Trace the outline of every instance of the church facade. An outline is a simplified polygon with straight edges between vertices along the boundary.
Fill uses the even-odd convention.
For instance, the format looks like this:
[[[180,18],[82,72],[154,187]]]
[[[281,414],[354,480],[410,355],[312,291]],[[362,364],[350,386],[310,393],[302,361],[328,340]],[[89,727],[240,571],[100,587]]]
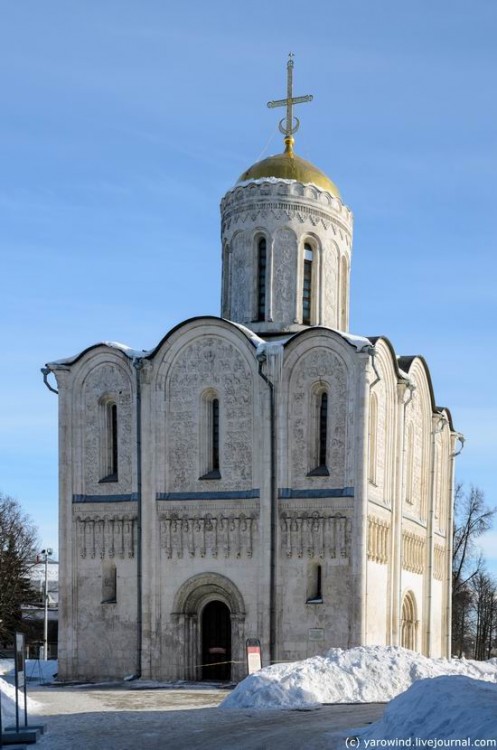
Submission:
[[[60,460],[60,627],[59,674],[62,679],[103,679],[134,674],[153,679],[240,679],[247,673],[245,645],[249,637],[261,640],[263,663],[301,659],[337,647],[377,644],[401,645],[431,656],[450,656],[450,617],[452,486],[458,436],[449,411],[436,405],[427,364],[421,357],[397,356],[387,338],[349,334],[349,280],[352,246],[352,216],[334,184],[319,169],[295,155],[291,128],[285,129],[285,153],[266,159],[247,170],[222,199],[222,317],[195,317],[173,328],[151,352],[138,352],[116,343],[96,344],[71,359],[48,363],[43,373],[56,377],[59,402]]]

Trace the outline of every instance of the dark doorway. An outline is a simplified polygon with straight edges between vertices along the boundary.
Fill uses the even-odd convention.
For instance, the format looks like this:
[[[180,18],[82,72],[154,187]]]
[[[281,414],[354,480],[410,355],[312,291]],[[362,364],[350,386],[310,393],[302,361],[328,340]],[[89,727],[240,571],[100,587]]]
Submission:
[[[202,635],[202,680],[231,680],[231,624],[230,611],[226,604],[220,601],[211,601],[203,608],[201,621]]]

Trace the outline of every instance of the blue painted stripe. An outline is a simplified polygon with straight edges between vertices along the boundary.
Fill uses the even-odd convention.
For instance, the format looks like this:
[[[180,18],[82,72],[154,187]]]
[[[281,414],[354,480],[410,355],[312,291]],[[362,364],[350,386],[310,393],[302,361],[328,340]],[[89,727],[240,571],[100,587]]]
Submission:
[[[160,501],[189,500],[225,500],[248,499],[260,498],[260,489],[253,489],[251,490],[235,491],[201,492],[179,492],[157,493],[156,500]]]
[[[130,493],[130,494],[96,495],[80,495],[74,494],[72,500],[73,503],[104,503],[137,501],[138,497],[137,493]]]
[[[346,487],[344,488],[307,489],[279,488],[278,493],[279,499],[318,498],[354,497],[354,487]]]

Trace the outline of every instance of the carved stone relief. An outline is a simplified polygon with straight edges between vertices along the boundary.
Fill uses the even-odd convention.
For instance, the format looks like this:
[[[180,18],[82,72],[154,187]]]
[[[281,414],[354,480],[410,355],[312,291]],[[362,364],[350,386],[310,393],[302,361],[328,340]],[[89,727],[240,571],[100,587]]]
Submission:
[[[442,580],[446,574],[445,557],[446,551],[445,547],[438,545],[434,545],[434,565],[433,574],[434,578],[438,580]]]
[[[239,233],[234,238],[232,244],[230,276],[230,318],[237,321],[248,321],[252,320],[251,299],[250,294],[254,275],[253,272],[253,255],[248,233]]]
[[[135,516],[129,515],[116,515],[107,514],[103,515],[80,515],[75,517],[77,548],[80,558],[110,558],[134,558],[136,545],[136,528],[137,520]]]
[[[160,514],[160,532],[161,546],[167,558],[199,557],[224,558],[230,558],[252,557],[257,526],[257,517],[255,513],[248,514],[242,513],[211,513],[207,512],[192,514],[172,512]]]
[[[294,232],[286,228],[278,231],[275,237],[273,252],[274,265],[273,280],[273,319],[293,324],[296,314],[296,291],[297,269],[297,239]]]
[[[403,553],[402,564],[404,569],[414,573],[421,574],[424,572],[424,561],[425,543],[424,539],[410,532],[404,532],[402,536]]]
[[[202,395],[206,388],[214,389],[219,397],[220,423],[220,470],[223,489],[244,489],[252,487],[252,375],[248,364],[234,345],[219,337],[206,335],[195,340],[181,350],[171,366],[166,397],[167,407],[166,423],[167,439],[168,491],[198,490],[201,414],[200,403]],[[214,489],[204,483],[203,490]]]
[[[112,399],[117,405],[118,443],[118,481],[112,483],[113,492],[117,494],[130,491],[132,479],[132,443],[133,439],[132,408],[132,397],[129,379],[120,366],[110,363],[96,366],[87,376],[84,382],[83,393],[84,478],[85,482],[84,492],[88,494],[108,494],[110,485],[99,482],[104,477],[100,476],[102,442],[103,438],[102,399],[107,398]]]
[[[292,486],[297,486],[298,481],[305,481],[307,473],[315,467],[310,465],[310,448],[312,437],[309,432],[312,421],[310,417],[312,388],[316,383],[322,382],[329,390],[328,401],[328,468],[331,475],[325,479],[330,486],[340,487],[344,485],[346,444],[347,436],[347,372],[344,364],[335,353],[319,346],[302,355],[296,365],[291,379],[289,429],[289,435],[293,439],[291,443],[291,464],[293,472]]]
[[[373,516],[368,516],[368,560],[382,564],[387,564],[389,556],[388,554],[389,544],[390,525],[385,521]]]
[[[342,564],[348,563],[350,555],[351,521],[346,516],[318,511],[295,510],[280,512],[281,547],[282,553],[289,557],[312,557],[328,558]]]
[[[328,326],[334,328],[338,328],[338,305],[336,291],[337,293],[337,275],[338,253],[336,246],[332,243],[329,243],[323,247],[322,257],[323,279],[323,287],[322,291],[323,297],[323,316],[322,325]]]

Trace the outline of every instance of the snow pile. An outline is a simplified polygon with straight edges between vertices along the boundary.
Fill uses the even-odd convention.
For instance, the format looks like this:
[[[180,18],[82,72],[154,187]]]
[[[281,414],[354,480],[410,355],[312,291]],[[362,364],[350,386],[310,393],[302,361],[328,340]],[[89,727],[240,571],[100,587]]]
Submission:
[[[393,700],[387,707],[381,720],[377,722],[363,732],[357,732],[364,748],[364,740],[405,739],[471,739],[467,747],[474,747],[475,740],[495,739],[497,728],[497,685],[463,676],[443,676],[435,679],[418,680],[404,693]]]
[[[15,686],[0,678],[1,708],[2,727],[15,723],[16,714],[15,705]],[[27,697],[28,720],[31,713],[35,713],[42,707],[39,703]],[[21,724],[24,724],[24,693],[21,689],[19,692],[19,719]]]
[[[497,665],[492,663],[461,660],[432,659],[399,647],[369,646],[350,649],[331,649],[326,656],[316,656],[303,661],[267,667],[243,680],[221,704],[222,708],[301,708],[323,703],[348,703],[387,702],[410,687],[417,680],[448,675],[460,675],[490,682],[497,683]]]

